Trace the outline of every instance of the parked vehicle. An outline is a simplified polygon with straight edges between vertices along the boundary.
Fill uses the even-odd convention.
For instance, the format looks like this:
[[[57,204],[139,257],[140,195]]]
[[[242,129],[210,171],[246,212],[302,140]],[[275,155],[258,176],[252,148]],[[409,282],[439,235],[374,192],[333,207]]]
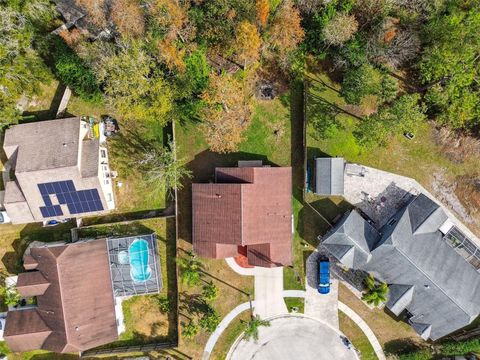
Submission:
[[[342,341],[345,346],[349,349],[352,349],[353,347],[352,343],[350,341],[347,337],[343,336],[341,336]]]
[[[327,259],[321,259],[319,262],[319,275],[318,288],[318,292],[321,294],[328,294],[330,291],[330,277],[329,264],[329,260]]]
[[[11,220],[7,214],[7,212],[5,211],[1,211],[0,214],[0,224],[6,223],[10,223],[11,221]]]

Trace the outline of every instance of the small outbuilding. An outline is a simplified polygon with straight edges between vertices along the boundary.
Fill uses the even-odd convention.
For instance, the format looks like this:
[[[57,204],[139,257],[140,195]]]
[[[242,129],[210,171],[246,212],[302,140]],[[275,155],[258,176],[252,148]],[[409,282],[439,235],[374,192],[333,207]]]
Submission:
[[[344,177],[345,161],[342,157],[328,158],[315,158],[315,193],[319,195],[329,196],[334,195],[342,196],[344,193]]]

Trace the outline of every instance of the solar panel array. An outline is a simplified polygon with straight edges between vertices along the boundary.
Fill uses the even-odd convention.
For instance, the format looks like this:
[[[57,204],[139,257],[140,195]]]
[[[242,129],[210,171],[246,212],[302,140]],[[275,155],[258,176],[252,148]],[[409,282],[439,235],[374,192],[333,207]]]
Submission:
[[[61,181],[37,184],[43,199],[45,206],[39,207],[43,217],[63,216],[63,212],[60,205],[54,205],[51,200],[51,195],[56,195],[59,204],[63,204],[67,205],[70,214],[75,214],[99,211],[104,209],[97,189],[77,190],[72,180],[65,181]]]

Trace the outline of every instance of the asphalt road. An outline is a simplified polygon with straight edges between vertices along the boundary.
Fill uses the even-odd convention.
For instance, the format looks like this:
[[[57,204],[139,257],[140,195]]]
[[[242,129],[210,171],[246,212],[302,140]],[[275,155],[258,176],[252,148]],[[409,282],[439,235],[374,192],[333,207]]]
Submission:
[[[288,315],[283,317],[272,319],[270,327],[261,327],[259,333],[259,340],[255,342],[252,338],[250,341],[241,340],[234,344],[227,358],[229,360],[289,360],[293,359],[312,360],[358,360],[357,356],[354,350],[349,350],[343,343],[339,333],[331,327],[319,321],[310,318]]]

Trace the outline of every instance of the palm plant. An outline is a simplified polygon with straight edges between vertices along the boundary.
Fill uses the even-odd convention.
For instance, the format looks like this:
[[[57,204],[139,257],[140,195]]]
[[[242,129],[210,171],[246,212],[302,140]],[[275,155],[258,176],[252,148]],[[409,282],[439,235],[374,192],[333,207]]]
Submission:
[[[187,323],[183,322],[181,323],[182,327],[182,329],[181,333],[184,338],[191,339],[195,337],[198,333],[199,332],[199,328],[198,324],[191,320]]]
[[[218,294],[218,287],[212,282],[214,281],[208,281],[202,288],[202,294],[203,298],[209,301],[211,301],[217,298]]]
[[[257,315],[253,316],[252,315],[250,319],[251,320],[247,321],[242,320],[241,322],[245,325],[244,332],[244,340],[248,340],[252,338],[256,341],[259,337],[259,327],[263,326],[268,327],[271,325],[270,322],[271,321],[263,320]]]
[[[376,306],[387,301],[387,297],[389,289],[387,284],[383,282],[378,284],[372,274],[368,274],[368,276],[364,279],[364,283],[366,288],[364,293],[361,298],[368,304]]]
[[[189,286],[193,286],[198,284],[201,278],[201,271],[202,264],[196,257],[193,253],[189,251],[186,258],[177,258],[177,264],[179,265],[181,277],[181,281]]]

